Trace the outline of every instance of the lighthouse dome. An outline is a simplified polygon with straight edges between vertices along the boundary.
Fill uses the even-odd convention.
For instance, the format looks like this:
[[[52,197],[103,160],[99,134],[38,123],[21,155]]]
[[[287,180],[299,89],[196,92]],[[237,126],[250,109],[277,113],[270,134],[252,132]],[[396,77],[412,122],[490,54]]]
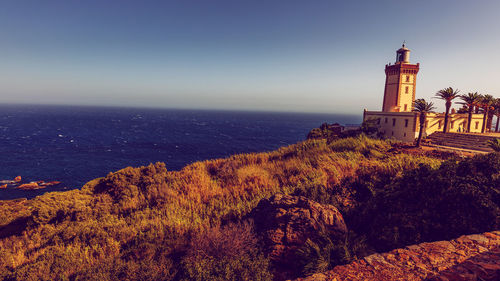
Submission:
[[[404,43],[401,48],[397,50],[397,52],[410,51],[405,45]]]
[[[403,44],[401,48],[397,50],[396,64],[405,63],[410,63],[409,58],[410,60],[410,50],[407,48],[406,47],[404,43]]]

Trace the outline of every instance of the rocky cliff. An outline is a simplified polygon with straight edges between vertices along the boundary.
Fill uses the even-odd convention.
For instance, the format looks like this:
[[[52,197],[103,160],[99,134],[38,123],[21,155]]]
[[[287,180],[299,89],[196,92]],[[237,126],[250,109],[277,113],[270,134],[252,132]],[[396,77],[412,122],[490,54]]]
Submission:
[[[333,270],[313,275],[299,280],[306,281],[317,280],[330,281],[353,280],[426,280],[432,281],[463,280],[500,280],[500,231],[462,236],[454,240],[418,244],[380,254],[374,254],[349,264],[335,267]]]

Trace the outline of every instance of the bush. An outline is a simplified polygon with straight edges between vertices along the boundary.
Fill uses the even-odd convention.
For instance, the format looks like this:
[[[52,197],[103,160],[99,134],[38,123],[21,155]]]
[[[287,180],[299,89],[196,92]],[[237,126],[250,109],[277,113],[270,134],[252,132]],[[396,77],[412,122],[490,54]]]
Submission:
[[[367,234],[368,242],[378,251],[384,251],[426,241],[447,240],[466,234],[479,233],[498,229],[500,225],[500,153],[487,154],[460,161],[448,161],[444,163],[437,169],[424,165],[417,169],[407,172],[387,189],[378,193],[366,206],[360,208],[360,212],[353,216],[354,220],[351,226],[359,233]]]
[[[323,272],[332,268],[336,265],[343,264],[351,261],[351,255],[348,246],[347,240],[334,240],[325,232],[319,232],[319,238],[314,241],[307,239],[304,245],[298,249],[297,254],[299,258],[297,261],[297,265],[303,275],[307,276],[317,272]]]
[[[254,233],[252,224],[246,222],[238,224],[230,224],[224,227],[213,227],[201,233],[195,234],[190,244],[189,249],[183,261],[185,269],[186,279],[191,280],[272,280],[272,276],[268,269],[269,263],[260,250],[257,239]]]
[[[357,137],[361,135],[367,135],[376,137],[380,137],[378,124],[379,120],[375,118],[371,118],[363,121],[359,128],[347,130],[342,131],[343,126],[337,123],[333,124],[323,123],[319,128],[315,128],[310,131],[307,136],[307,139],[325,139],[329,142],[344,138],[353,138]]]

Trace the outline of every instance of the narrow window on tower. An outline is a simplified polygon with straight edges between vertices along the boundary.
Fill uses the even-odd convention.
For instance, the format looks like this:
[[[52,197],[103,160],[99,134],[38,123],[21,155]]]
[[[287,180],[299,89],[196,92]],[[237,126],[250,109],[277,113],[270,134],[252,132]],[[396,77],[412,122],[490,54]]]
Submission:
[[[455,128],[454,127],[454,121],[453,121],[449,124],[451,125],[451,129]]]
[[[410,78],[407,74],[406,78],[406,82],[409,82],[410,80]]]
[[[479,123],[479,121],[476,121],[475,124],[475,129],[478,129]]]
[[[396,122],[396,119],[394,118],[393,117],[392,122],[393,124],[391,125],[395,126]]]
[[[405,127],[408,127],[408,119],[405,119]]]
[[[388,118],[385,118],[385,123],[388,123]]]
[[[409,92],[409,88],[407,85],[405,88],[405,93],[408,93]]]
[[[404,107],[404,111],[407,111],[407,104],[405,104]]]

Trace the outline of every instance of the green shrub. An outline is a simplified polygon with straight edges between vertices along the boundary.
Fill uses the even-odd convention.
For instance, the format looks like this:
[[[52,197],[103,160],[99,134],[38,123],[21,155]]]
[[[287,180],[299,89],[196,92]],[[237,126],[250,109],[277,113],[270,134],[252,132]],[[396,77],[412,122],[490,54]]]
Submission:
[[[187,253],[183,260],[183,264],[185,269],[186,279],[191,280],[272,280],[272,276],[268,270],[269,262],[260,250],[257,239],[253,231],[253,227],[249,222],[238,224],[231,224],[224,227],[215,227],[194,235],[191,242]]]
[[[317,272],[323,272],[332,268],[336,265],[343,264],[351,261],[351,255],[349,250],[347,241],[335,240],[330,237],[326,232],[319,232],[319,238],[314,241],[307,239],[304,245],[296,251],[298,255],[297,265],[303,275],[310,275]]]
[[[461,161],[447,161],[436,169],[424,164],[418,169],[408,171],[398,180],[385,190],[381,191],[355,214],[351,225],[357,233],[362,233],[367,235],[368,242],[378,251],[384,251],[426,241],[447,240],[466,234],[479,233],[500,228],[500,154],[493,153],[487,155],[483,155]]]

